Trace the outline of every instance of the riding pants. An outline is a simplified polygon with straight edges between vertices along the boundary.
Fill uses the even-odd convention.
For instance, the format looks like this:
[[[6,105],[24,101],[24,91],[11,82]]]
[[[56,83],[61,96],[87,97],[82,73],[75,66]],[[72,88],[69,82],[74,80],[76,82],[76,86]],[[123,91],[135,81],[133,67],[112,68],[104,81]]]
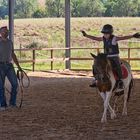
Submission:
[[[121,67],[120,58],[118,57],[109,57],[109,59],[111,62],[113,69],[115,69],[117,73],[119,80],[121,80],[123,78],[122,73]]]

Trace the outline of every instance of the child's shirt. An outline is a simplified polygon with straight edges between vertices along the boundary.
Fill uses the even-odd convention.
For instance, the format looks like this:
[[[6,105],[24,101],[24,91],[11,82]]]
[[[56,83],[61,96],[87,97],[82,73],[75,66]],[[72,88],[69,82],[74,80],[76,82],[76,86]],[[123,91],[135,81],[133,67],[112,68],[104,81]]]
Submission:
[[[116,37],[117,36],[111,35],[110,39],[107,39],[103,37],[104,49],[104,53],[108,55],[108,57],[112,57],[119,56],[119,48],[118,43]]]

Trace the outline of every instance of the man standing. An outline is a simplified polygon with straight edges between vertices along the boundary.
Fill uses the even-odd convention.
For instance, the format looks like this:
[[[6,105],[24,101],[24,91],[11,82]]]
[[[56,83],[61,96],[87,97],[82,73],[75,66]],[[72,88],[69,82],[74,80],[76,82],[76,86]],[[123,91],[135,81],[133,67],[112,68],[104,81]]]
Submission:
[[[7,27],[1,27],[0,30],[0,111],[5,110],[5,109],[7,106],[7,104],[5,94],[5,90],[4,86],[5,82],[5,78],[7,77],[10,83],[12,88],[11,89],[11,95],[9,103],[9,106],[14,107],[16,107],[16,100],[18,84],[17,77],[12,63],[12,59],[14,61],[20,71],[22,70],[20,66],[16,56],[14,52],[13,45],[12,41],[8,39],[8,35],[9,31],[8,31]]]

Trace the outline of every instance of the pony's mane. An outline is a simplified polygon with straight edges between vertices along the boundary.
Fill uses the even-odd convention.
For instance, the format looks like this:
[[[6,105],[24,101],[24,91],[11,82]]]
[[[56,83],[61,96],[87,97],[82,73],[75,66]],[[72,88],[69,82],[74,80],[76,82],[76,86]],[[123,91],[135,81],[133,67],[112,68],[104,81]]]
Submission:
[[[107,59],[107,55],[103,53],[99,53],[97,56],[99,58],[107,60],[105,59]]]
[[[111,63],[106,54],[102,53],[99,53],[97,56],[97,58],[106,62],[106,64],[108,64],[109,68],[108,66],[108,70],[112,70],[112,66]]]

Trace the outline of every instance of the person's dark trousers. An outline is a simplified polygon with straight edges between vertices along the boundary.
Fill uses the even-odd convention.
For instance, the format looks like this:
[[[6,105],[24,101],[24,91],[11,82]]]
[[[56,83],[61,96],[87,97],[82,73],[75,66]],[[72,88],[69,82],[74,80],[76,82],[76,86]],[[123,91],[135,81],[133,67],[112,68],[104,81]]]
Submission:
[[[7,77],[11,85],[11,94],[10,98],[9,105],[16,106],[16,101],[17,93],[18,83],[16,74],[14,68],[12,64],[4,64],[0,63],[0,106],[2,107],[6,107],[7,105],[5,95],[5,87],[4,89],[5,85],[5,78]]]
[[[111,57],[109,58],[112,64],[113,68],[115,68],[116,71],[119,79],[120,80],[123,78],[122,73],[121,67],[120,58],[118,57]]]

